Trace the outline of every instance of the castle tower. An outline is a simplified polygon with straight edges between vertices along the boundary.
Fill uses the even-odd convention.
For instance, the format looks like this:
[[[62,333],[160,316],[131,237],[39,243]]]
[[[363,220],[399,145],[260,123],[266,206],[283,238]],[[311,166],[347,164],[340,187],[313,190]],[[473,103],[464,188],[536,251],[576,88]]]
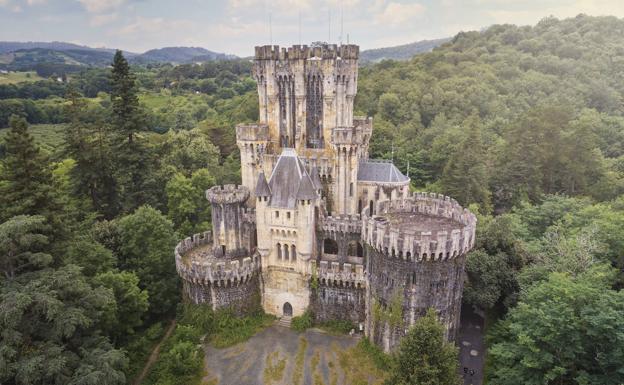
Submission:
[[[269,142],[268,127],[266,124],[240,124],[236,126],[237,145],[239,146],[241,161],[241,173],[242,185],[246,187],[249,191],[254,191],[259,173],[262,167],[262,163],[263,157],[267,150],[267,146]],[[248,201],[253,207],[254,198]]]
[[[260,124],[267,124],[271,140],[278,148],[291,147],[302,153],[302,149],[327,149],[333,128],[351,126],[353,119],[353,103],[357,87],[357,62],[359,47],[355,45],[323,45],[311,47],[296,45],[287,49],[276,46],[268,46],[256,47],[253,73],[257,82],[260,108]]]
[[[334,190],[335,214],[342,215],[349,215],[358,213],[358,177],[360,161],[368,158],[368,147],[372,130],[372,121],[370,118],[366,119],[359,118],[353,121],[354,125],[349,127],[338,127],[333,130],[331,140],[331,145],[335,152],[335,161],[336,183]]]
[[[249,191],[245,186],[228,185],[223,186],[216,186],[206,191],[206,198],[211,202],[212,210],[212,223],[214,247],[214,252],[215,256],[236,257],[248,254],[251,249],[250,240],[244,236],[245,232],[242,227],[246,210],[244,206],[250,195]]]
[[[259,174],[256,189],[256,219],[258,235],[258,251],[262,257],[262,273],[264,286],[263,305],[265,312],[276,315],[301,315],[308,306],[310,297],[309,284],[309,261],[316,253],[316,219],[320,200],[319,189],[293,148],[285,148],[276,162],[268,182],[263,173]]]

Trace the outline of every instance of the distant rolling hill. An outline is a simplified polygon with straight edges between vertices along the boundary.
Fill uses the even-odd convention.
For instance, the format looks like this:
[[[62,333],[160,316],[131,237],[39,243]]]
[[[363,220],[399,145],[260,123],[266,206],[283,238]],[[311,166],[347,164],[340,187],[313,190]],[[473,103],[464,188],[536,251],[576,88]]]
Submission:
[[[364,63],[369,62],[377,62],[385,59],[400,60],[408,60],[417,54],[431,51],[432,49],[450,41],[453,38],[439,38],[441,39],[428,40],[424,40],[408,44],[390,47],[365,50],[360,53],[360,61]]]
[[[210,51],[206,49],[198,47],[164,47],[166,48],[153,49],[132,58],[133,62],[141,64],[158,62],[181,63],[204,62],[202,61],[224,60],[233,59],[237,56]]]
[[[80,67],[91,66],[100,67],[109,65],[116,50],[105,48],[95,48],[62,42],[6,42],[0,41],[0,68],[12,70],[31,70],[42,65],[53,65],[59,68],[66,65],[68,69],[75,70]],[[207,61],[235,59],[237,56],[220,53],[197,47],[168,47],[157,49],[153,49],[141,54],[124,51],[124,54],[130,62],[135,64],[164,63],[182,64]]]
[[[0,54],[21,50],[38,49],[36,48],[61,51],[70,50],[78,50],[101,51],[115,52],[115,49],[101,48],[96,48],[65,42],[24,42],[4,41],[0,41]]]

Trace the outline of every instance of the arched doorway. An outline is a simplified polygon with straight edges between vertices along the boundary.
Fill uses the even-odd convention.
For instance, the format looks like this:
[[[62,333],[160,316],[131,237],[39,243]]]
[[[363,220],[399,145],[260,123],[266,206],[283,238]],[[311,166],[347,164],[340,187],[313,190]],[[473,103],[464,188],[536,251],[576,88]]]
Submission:
[[[289,302],[285,302],[283,306],[283,315],[286,316],[292,316],[292,314],[293,310],[291,305]]]

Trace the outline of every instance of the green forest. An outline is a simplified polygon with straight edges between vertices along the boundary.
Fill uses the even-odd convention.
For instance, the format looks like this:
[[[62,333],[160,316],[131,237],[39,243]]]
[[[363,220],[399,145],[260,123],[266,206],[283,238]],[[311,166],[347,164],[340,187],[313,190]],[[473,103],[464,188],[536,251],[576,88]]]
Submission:
[[[144,384],[200,384],[203,374],[200,338],[209,338],[225,347],[249,337],[271,320],[259,310],[256,315],[242,319],[181,304],[180,287],[172,250],[181,238],[209,227],[210,209],[202,191],[216,184],[239,182],[241,172],[233,125],[258,120],[256,89],[249,60],[218,61],[201,64],[131,66],[119,51],[110,68],[92,68],[69,74],[65,80],[42,78],[0,84],[0,384],[131,384],[139,374],[152,349],[167,331],[172,333]],[[412,179],[412,190],[448,194],[478,214],[477,247],[468,257],[463,301],[486,311],[486,384],[624,384],[624,69],[624,19],[580,15],[569,19],[545,18],[534,26],[494,25],[480,32],[461,32],[441,46],[407,61],[384,61],[360,66],[355,114],[374,117],[371,157],[391,159]],[[445,361],[438,382],[423,382],[429,375],[409,366],[426,352],[404,348],[390,365],[380,357],[380,366],[397,365],[390,383],[456,383],[451,362]],[[442,332],[424,324],[417,332],[426,336]],[[444,356],[452,360],[453,350],[446,346]]]

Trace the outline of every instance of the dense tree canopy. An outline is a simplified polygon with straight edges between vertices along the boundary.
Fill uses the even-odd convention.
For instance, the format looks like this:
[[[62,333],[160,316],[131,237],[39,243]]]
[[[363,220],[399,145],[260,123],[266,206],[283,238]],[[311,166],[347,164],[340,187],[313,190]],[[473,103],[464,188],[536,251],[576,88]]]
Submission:
[[[624,360],[624,292],[610,290],[612,273],[590,271],[575,279],[564,273],[551,273],[547,280],[530,287],[522,296],[517,307],[513,308],[506,319],[498,326],[493,343],[489,351],[492,367],[489,384],[517,384],[520,378],[523,384],[620,384],[624,379],[622,364]]]

